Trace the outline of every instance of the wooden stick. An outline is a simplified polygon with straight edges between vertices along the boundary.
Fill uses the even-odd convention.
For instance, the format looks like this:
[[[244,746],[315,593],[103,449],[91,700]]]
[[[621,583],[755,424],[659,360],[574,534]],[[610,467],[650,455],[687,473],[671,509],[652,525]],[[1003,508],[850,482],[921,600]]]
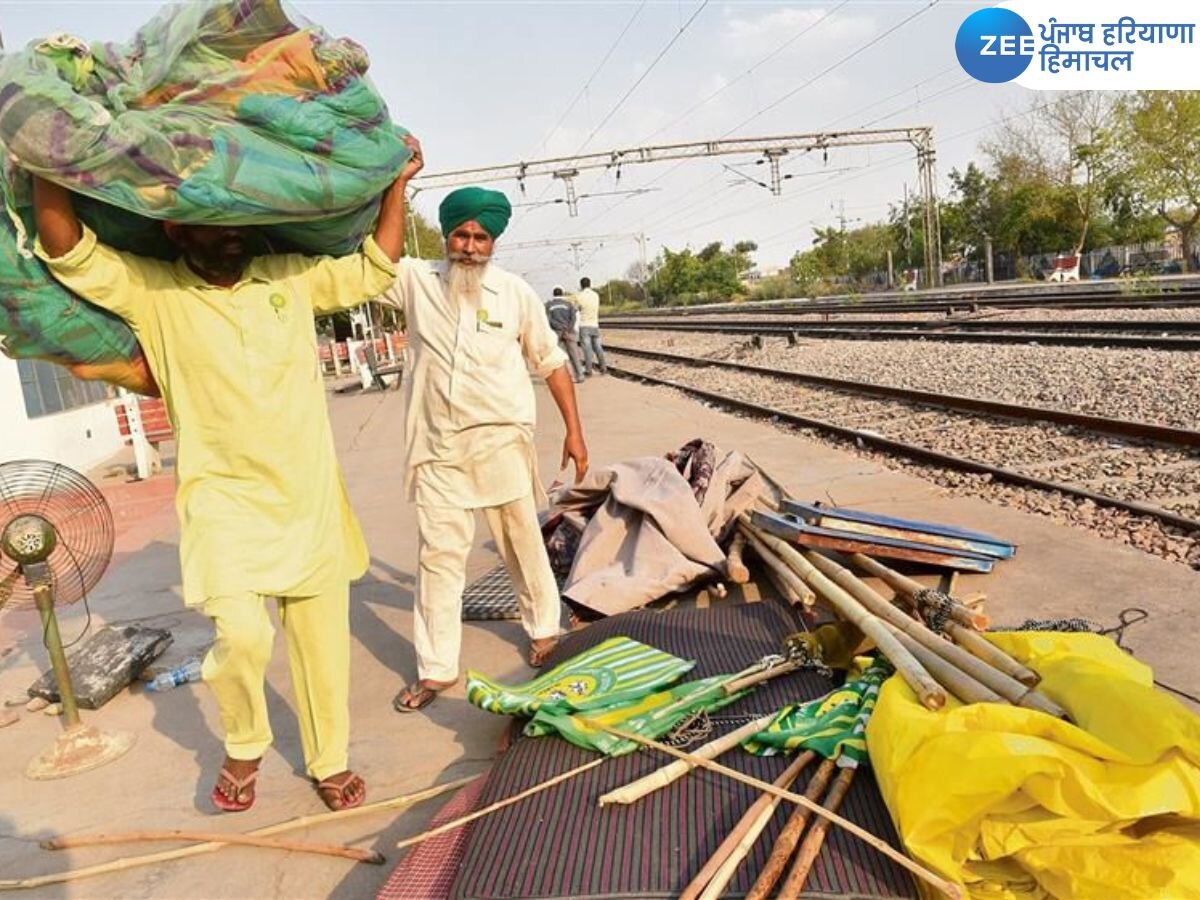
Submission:
[[[126,857],[93,866],[24,879],[0,880],[0,891],[32,888],[73,881],[92,876],[111,873],[216,851],[230,845],[223,840],[134,857]],[[411,794],[376,802],[352,809],[306,816],[280,823],[250,832],[253,836],[266,836],[318,824],[334,819],[340,822],[360,815],[412,805],[466,785],[479,776],[471,776]]]
[[[959,900],[964,900],[963,895],[957,885],[942,878],[896,850],[888,844],[854,823],[832,812],[803,796],[783,789],[710,760],[657,742],[637,734],[624,732],[593,720],[585,720],[592,726],[675,757],[691,766],[699,766],[808,808],[814,813],[840,826],[947,896]]]
[[[1040,682],[1040,675],[1002,651],[978,633],[955,622],[949,622],[946,627],[946,633],[965,650],[983,660],[990,665],[1031,687]]]
[[[608,757],[602,756],[534,785],[526,790],[494,803],[484,809],[480,809],[417,835],[400,841],[395,845],[399,850],[455,829],[526,799],[591,769],[606,761]]]
[[[764,867],[746,896],[746,900],[767,900],[781,877],[811,815],[810,808],[798,805],[781,832]],[[822,762],[806,787],[804,796],[815,803],[820,800],[836,768],[834,760],[827,759]]]
[[[895,571],[874,559],[861,553],[853,553],[849,558],[854,565],[862,571],[879,578],[911,602],[916,595],[927,588],[919,582]],[[990,624],[990,620],[985,614],[970,609],[955,601],[951,607],[951,618],[970,628],[984,631]]]
[[[810,551],[805,553],[806,558],[858,600],[871,612],[904,634],[928,653],[919,653],[907,641],[902,641],[940,683],[963,702],[1003,702],[1018,703],[1030,690],[1026,685],[999,671],[965,650],[935,634],[922,623],[903,613],[850,571],[824,556]],[[931,662],[929,652],[941,658],[937,664]]]
[[[1005,698],[995,692],[904,632],[895,628],[894,633],[896,637],[922,664],[938,682],[963,703],[993,703],[1006,704]],[[886,627],[892,628],[889,622]]]
[[[730,581],[736,584],[747,584],[750,579],[750,573],[744,562],[744,550],[746,543],[745,535],[737,530],[732,539],[727,558],[727,570]]]
[[[771,579],[780,589],[790,604],[811,607],[815,601],[815,594],[767,545],[748,525],[748,519],[743,518],[739,520],[739,525],[748,542],[764,564]]]
[[[779,900],[795,900],[800,897],[812,867],[826,838],[830,824],[828,818],[815,822],[806,836],[785,882],[778,895]],[[831,812],[837,812],[850,787],[857,768],[843,768],[840,772],[823,804],[825,808]]]
[[[930,709],[939,709],[945,705],[946,692],[929,674],[920,663],[883,625],[877,617],[869,612],[850,595],[831,581],[819,571],[795,549],[782,540],[754,528],[746,516],[743,521],[753,534],[760,538],[790,567],[843,617],[858,627],[878,648],[917,695],[923,705]]]
[[[805,602],[807,594],[803,595],[797,592],[793,585],[791,584],[773,568],[766,566],[764,571],[768,579],[782,598],[792,607],[809,607]]]
[[[377,865],[385,863],[383,855],[379,852],[337,845],[322,845],[241,834],[188,830],[168,830],[164,831],[137,831],[124,833],[84,835],[51,839],[41,842],[42,849],[53,850],[148,841],[187,842],[216,842],[340,857]]]
[[[600,806],[615,804],[631,804],[653,792],[667,786],[694,769],[696,759],[710,760],[732,749],[764,729],[776,718],[777,713],[771,713],[717,738],[705,744],[683,757],[638,779],[602,795],[598,801]]]
[[[705,900],[719,896],[746,855],[770,820],[782,799],[763,793],[750,807],[705,864],[680,895],[680,900]],[[816,754],[812,751],[804,751],[773,783],[778,787],[788,789]]]
[[[973,624],[963,622],[959,616],[952,615],[953,622],[947,624],[946,631],[954,640],[970,652],[978,656],[994,668],[1030,687],[1036,686],[1040,681],[1040,675],[1002,651],[975,633],[975,628],[986,627],[989,620],[983,614],[967,610],[968,614],[976,618]],[[881,578],[891,587],[910,601],[917,592],[925,588],[919,583],[862,554],[853,554],[850,558],[853,563],[863,571]],[[979,620],[983,621],[983,626],[979,625]]]

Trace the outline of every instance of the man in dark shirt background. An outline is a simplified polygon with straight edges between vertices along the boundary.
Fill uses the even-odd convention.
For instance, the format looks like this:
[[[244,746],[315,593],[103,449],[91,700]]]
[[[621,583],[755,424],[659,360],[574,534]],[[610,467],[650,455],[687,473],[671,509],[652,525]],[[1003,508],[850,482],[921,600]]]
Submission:
[[[555,286],[552,292],[552,299],[546,303],[545,309],[550,326],[557,336],[559,345],[567,355],[574,382],[579,384],[583,379],[579,348],[575,335],[577,312],[576,307],[565,298],[561,287]]]

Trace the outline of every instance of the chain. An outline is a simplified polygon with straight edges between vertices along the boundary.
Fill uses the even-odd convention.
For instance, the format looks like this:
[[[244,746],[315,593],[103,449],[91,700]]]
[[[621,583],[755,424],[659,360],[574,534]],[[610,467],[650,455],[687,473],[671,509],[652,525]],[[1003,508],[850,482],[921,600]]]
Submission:
[[[942,591],[930,588],[926,588],[915,593],[913,599],[919,611],[930,629],[936,633],[943,633],[946,625],[950,620],[954,602],[952,598]]]

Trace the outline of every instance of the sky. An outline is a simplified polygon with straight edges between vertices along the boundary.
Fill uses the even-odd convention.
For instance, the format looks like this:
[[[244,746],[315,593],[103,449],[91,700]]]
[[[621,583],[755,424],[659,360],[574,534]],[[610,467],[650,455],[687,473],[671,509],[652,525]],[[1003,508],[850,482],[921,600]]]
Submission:
[[[1016,86],[973,82],[956,62],[952,43],[959,24],[974,10],[992,4],[946,0],[841,0],[770,2],[695,0],[420,3],[389,0],[301,0],[290,7],[334,35],[350,37],[368,49],[371,79],[387,101],[393,119],[422,140],[428,173],[660,144],[793,134],[858,127],[933,126],[938,160],[939,192],[947,192],[949,171],[979,157],[978,143],[1006,117],[1023,115],[1039,96]],[[619,183],[610,169],[580,174],[578,217],[568,215],[560,181],[527,180],[523,196],[515,181],[495,183],[517,204],[510,227],[498,244],[498,262],[526,277],[541,294],[557,283],[572,288],[581,273],[598,283],[625,274],[638,257],[637,235],[645,234],[647,253],[749,239],[759,244],[756,260],[764,271],[784,266],[795,252],[811,246],[813,228],[880,220],[917,182],[913,148],[899,145],[795,155],[783,161],[784,191],[778,198],[751,180],[767,181],[766,168],[749,155],[623,166]],[[10,50],[59,30],[88,40],[125,41],[163,5],[134,0],[0,0],[0,34]],[[419,193],[416,207],[433,222],[443,191]],[[504,251],[505,246],[549,241],[556,245]]]

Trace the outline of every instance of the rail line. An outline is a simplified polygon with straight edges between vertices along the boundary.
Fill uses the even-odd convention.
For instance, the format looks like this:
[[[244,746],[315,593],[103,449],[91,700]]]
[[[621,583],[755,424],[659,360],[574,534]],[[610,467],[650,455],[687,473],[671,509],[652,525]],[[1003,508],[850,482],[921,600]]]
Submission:
[[[1071,331],[1060,321],[1041,331],[1015,329],[1006,330],[1008,322],[990,323],[1003,328],[996,330],[957,329],[953,323],[942,323],[941,329],[911,327],[891,322],[886,327],[866,326],[848,323],[809,323],[785,324],[750,322],[669,322],[605,321],[606,331],[629,330],[645,330],[738,335],[756,335],[792,338],[809,337],[848,340],[920,340],[963,343],[1035,344],[1051,346],[1083,346],[1120,349],[1147,349],[1181,351],[1200,351],[1200,334],[1179,336],[1156,334],[1129,334],[1124,322],[1108,323],[1108,331]],[[1200,331],[1200,325],[1181,323],[1194,331]],[[1173,330],[1180,330],[1180,322],[1173,322]]]
[[[1180,451],[1188,457],[1183,464],[1200,468],[1200,458],[1192,459],[1200,445],[1200,432],[1149,423],[1115,420],[1066,411],[834,379],[719,360],[699,359],[658,352],[610,346],[611,355],[651,360],[695,369],[714,368],[811,387],[826,392],[865,396],[908,406],[911,417],[934,408],[963,416],[963,427],[989,416],[1032,428],[1061,427],[1068,438],[1078,438],[1070,430],[1084,431],[1082,460],[1090,454],[1103,457],[1114,452],[1141,452],[1142,447],[1109,447],[1099,435],[1148,442]],[[610,363],[610,369],[621,376],[682,391],[698,399],[739,412],[833,435],[901,457],[948,469],[990,475],[992,480],[1030,489],[1053,492],[1152,519],[1190,533],[1200,533],[1200,520],[1149,502],[1115,496],[1075,483],[1040,477],[1026,470],[1055,465],[1055,461],[1037,460],[1015,467],[963,456],[947,450],[890,437],[876,429],[831,420],[775,405],[769,405]],[[894,408],[886,416],[868,409],[874,424],[882,421],[893,427],[902,420]],[[953,433],[942,424],[933,430],[938,434]],[[1039,446],[1035,433],[1030,447]],[[1088,440],[1095,446],[1087,451]]]
[[[889,313],[938,312],[943,313],[954,310],[1053,308],[1058,309],[1163,309],[1200,307],[1200,289],[1191,287],[1165,287],[1154,293],[1123,293],[1118,290],[1083,290],[1050,293],[966,294],[961,296],[928,298],[917,296],[828,300],[797,299],[702,305],[698,306],[653,308],[606,315],[604,323],[614,323],[626,318],[744,315],[751,313],[767,313],[780,315]]]

